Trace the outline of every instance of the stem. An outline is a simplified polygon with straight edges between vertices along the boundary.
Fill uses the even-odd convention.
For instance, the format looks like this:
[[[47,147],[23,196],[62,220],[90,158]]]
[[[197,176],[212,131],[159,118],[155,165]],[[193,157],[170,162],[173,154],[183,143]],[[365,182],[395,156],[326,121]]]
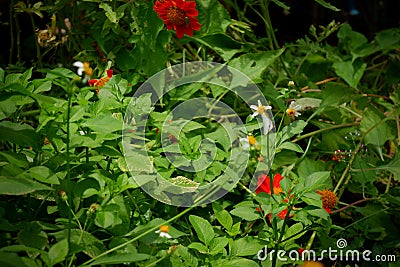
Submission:
[[[338,125],[334,125],[330,127],[328,127],[311,132],[298,137],[291,142],[295,142],[294,143],[305,138],[307,138],[315,135],[318,134],[335,129],[349,127],[356,126],[360,124],[359,122],[353,122],[355,123],[342,124]]]
[[[21,32],[18,17],[17,13],[15,11],[14,16],[16,29],[17,39],[17,62],[21,62]]]
[[[9,9],[10,17],[10,41],[9,60],[9,64],[11,64],[12,63],[14,42],[14,36],[13,32],[14,30],[13,11],[14,1],[11,1],[10,10]]]
[[[37,57],[38,68],[42,68],[41,55],[39,43],[35,40],[36,51]],[[30,12],[28,12],[31,22],[33,31],[33,35],[36,36],[35,25],[34,19],[32,13]],[[30,1],[28,1],[28,5],[30,5]]]
[[[70,119],[71,115],[72,99],[72,94],[73,96],[72,89],[72,85],[69,85],[68,96],[67,117],[67,121],[66,146],[66,179],[65,177],[68,187],[67,192],[68,190],[68,195],[72,195],[69,193],[72,193],[70,189],[71,179],[70,170],[71,172],[70,157]],[[70,247],[71,243],[71,229],[69,226],[68,231],[68,247]],[[69,225],[71,225],[72,217],[72,209],[70,208],[71,212],[70,211],[68,217],[69,221]],[[71,198],[67,198],[69,199],[66,202],[69,208],[70,207],[69,203],[69,202]]]
[[[350,158],[349,162],[342,174],[333,192],[336,193],[343,182],[345,178],[350,170],[351,166],[353,163],[355,159],[356,154],[358,153],[362,146],[362,143],[368,133],[374,129],[382,123],[389,119],[387,116],[386,118],[385,118],[374,125],[364,133],[359,142],[356,148],[352,154]],[[345,184],[349,184],[348,183],[351,177],[351,175],[348,175],[350,176],[346,179]],[[337,197],[340,198],[340,196]]]
[[[367,201],[372,200],[376,200],[380,198],[375,197],[373,198],[367,198],[359,200],[347,205],[346,206],[336,210],[332,211],[331,214],[337,213],[342,211],[348,208],[361,203]]]

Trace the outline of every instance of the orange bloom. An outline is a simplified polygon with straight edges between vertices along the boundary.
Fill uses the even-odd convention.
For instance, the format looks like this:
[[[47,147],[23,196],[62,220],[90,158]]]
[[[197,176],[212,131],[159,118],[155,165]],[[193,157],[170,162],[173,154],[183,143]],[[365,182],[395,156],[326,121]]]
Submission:
[[[326,190],[317,190],[317,193],[321,195],[322,203],[322,207],[330,214],[332,211],[332,207],[333,209],[336,205],[338,201],[338,199],[335,193],[330,190],[324,189]]]
[[[157,0],[153,8],[158,15],[164,22],[168,30],[174,29],[178,38],[183,38],[184,34],[191,36],[193,35],[193,30],[199,31],[201,24],[197,21],[198,12],[196,8],[196,1],[174,0]]]
[[[113,70],[106,70],[107,74],[107,77],[103,77],[99,79],[92,79],[88,81],[89,86],[96,86],[97,88],[97,93],[100,89],[100,88],[104,86],[106,82],[108,82],[113,75]]]

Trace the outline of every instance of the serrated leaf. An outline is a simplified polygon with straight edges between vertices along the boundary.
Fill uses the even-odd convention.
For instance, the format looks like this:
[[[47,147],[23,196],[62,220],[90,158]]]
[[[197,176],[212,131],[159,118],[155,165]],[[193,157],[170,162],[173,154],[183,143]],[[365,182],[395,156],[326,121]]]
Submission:
[[[284,238],[283,240],[287,241],[292,240],[298,239],[299,238],[307,232],[305,231],[301,233],[301,232],[304,228],[303,224],[299,222],[297,223],[296,223],[291,226],[285,231]]]
[[[99,7],[103,9],[106,13],[105,14],[109,20],[113,23],[118,23],[117,15],[107,3],[102,2],[102,3],[99,4]]]
[[[199,239],[201,241],[206,245],[208,246],[213,238],[214,238],[214,232],[213,228],[210,223],[206,220],[198,216],[194,215],[189,215],[189,219],[196,232]]]
[[[212,240],[209,246],[210,254],[213,255],[223,252],[225,247],[228,245],[228,238],[224,237],[217,237],[213,239]]]
[[[315,172],[305,179],[305,187],[310,190],[324,189],[329,188],[331,187],[332,183],[330,176],[330,172],[329,171],[326,171],[322,172]]]
[[[213,202],[212,206],[217,219],[224,228],[228,230],[227,231],[231,230],[233,222],[233,220],[229,212],[222,208],[217,202]]]
[[[252,256],[257,255],[258,251],[264,247],[265,243],[266,242],[262,240],[255,237],[249,236],[247,236],[233,241],[230,246],[231,255],[234,256]]]
[[[231,214],[241,218],[248,221],[252,221],[256,220],[260,218],[260,215],[256,213],[255,207],[247,206],[240,206],[230,211]]]
[[[188,248],[194,249],[200,252],[201,253],[207,253],[208,251],[207,247],[203,244],[198,242],[191,242],[188,246]]]

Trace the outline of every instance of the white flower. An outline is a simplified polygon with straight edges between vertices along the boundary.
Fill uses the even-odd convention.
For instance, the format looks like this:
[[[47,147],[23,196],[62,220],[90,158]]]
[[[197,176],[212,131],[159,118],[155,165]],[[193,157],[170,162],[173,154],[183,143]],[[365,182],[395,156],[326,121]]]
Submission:
[[[290,117],[297,117],[302,114],[299,112],[297,112],[301,110],[301,106],[299,105],[295,105],[295,101],[291,101],[291,102],[287,110],[286,109],[286,114]]]
[[[160,226],[159,230],[155,231],[155,233],[159,234],[160,237],[164,237],[169,239],[172,238],[171,235],[168,234],[169,230],[170,230],[169,226],[165,225],[161,225],[163,226]]]
[[[77,73],[79,76],[83,76],[82,75],[85,69],[84,68],[84,63],[79,61],[76,62],[75,63],[74,61],[73,66],[79,68],[77,69]]]
[[[271,110],[273,108],[270,106],[266,106],[262,105],[260,100],[258,100],[258,106],[252,105],[251,104],[250,108],[256,111],[252,114],[252,118],[253,118],[259,115],[261,116],[263,123],[263,134],[266,135],[270,131],[273,129],[273,124],[272,120],[268,117],[267,110]]]
[[[293,82],[292,80],[288,82],[288,86],[290,87],[294,87],[295,85],[294,80]]]
[[[251,135],[250,135],[246,138],[240,138],[239,140],[242,145],[242,149],[247,150],[251,147],[249,146],[253,146],[258,143],[257,142],[257,141],[255,137]]]

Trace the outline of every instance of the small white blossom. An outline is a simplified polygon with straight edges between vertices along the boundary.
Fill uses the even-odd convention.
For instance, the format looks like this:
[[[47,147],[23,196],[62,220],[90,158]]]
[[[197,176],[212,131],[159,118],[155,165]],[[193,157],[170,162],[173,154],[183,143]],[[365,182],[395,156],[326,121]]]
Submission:
[[[239,141],[242,145],[242,149],[247,150],[251,147],[249,146],[253,146],[257,144],[257,141],[255,137],[251,135],[250,135],[246,138],[240,138]]]
[[[267,110],[271,110],[273,108],[270,106],[266,106],[262,105],[260,100],[258,100],[258,106],[252,105],[251,104],[250,108],[256,111],[252,114],[252,118],[253,118],[259,115],[261,116],[263,123],[263,134],[266,135],[270,131],[273,129],[273,124],[272,120],[268,117]]]
[[[301,106],[300,105],[296,105],[294,101],[291,101],[291,102],[287,110],[286,111],[287,115],[291,117],[297,117],[302,114],[299,111],[301,110]]]
[[[169,230],[170,230],[169,226],[165,225],[161,225],[163,226],[160,226],[159,230],[155,231],[155,233],[159,234],[160,237],[164,237],[169,239],[172,238],[171,235],[168,234]]]
[[[73,66],[79,68],[77,69],[77,73],[79,76],[83,76],[82,75],[84,71],[84,63],[79,61],[76,62],[75,63],[74,61]]]

